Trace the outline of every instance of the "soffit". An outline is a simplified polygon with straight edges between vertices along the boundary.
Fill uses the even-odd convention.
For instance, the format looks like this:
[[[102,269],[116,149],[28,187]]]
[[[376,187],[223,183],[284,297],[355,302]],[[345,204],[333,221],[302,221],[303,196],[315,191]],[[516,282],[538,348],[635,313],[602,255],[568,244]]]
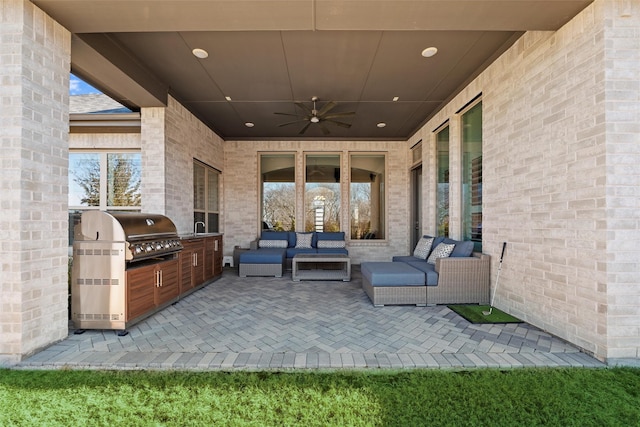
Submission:
[[[225,139],[362,139],[405,140],[448,100],[514,42],[526,30],[557,30],[592,1],[528,0],[365,1],[299,0],[290,1],[252,0],[206,1],[176,0],[126,1],[82,0],[32,0],[72,32],[72,71],[130,108],[165,105],[169,93]],[[297,118],[273,114],[279,112],[294,114],[303,112],[293,102],[304,102],[309,106],[312,95],[319,98],[318,108],[330,100],[338,102],[332,113],[354,111],[356,115],[341,120],[351,124],[350,128],[327,125],[331,132],[327,137],[318,126],[310,125],[304,135],[298,134],[305,123],[287,126],[279,125]],[[419,53],[428,46],[437,46],[438,54],[431,58],[423,58]],[[193,48],[207,49],[209,57],[201,61],[190,53]],[[377,128],[377,122],[386,122],[386,128]],[[243,124],[249,121],[255,124],[252,129]]]

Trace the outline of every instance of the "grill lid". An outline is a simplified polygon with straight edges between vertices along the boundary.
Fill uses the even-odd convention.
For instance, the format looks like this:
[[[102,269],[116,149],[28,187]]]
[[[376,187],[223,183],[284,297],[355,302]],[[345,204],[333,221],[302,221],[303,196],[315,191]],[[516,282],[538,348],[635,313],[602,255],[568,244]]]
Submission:
[[[124,241],[128,243],[127,260],[137,260],[174,253],[180,251],[182,247],[175,225],[168,217],[158,214],[94,211],[87,211],[82,213],[81,220],[79,227],[80,235],[75,238],[79,240],[110,241]]]

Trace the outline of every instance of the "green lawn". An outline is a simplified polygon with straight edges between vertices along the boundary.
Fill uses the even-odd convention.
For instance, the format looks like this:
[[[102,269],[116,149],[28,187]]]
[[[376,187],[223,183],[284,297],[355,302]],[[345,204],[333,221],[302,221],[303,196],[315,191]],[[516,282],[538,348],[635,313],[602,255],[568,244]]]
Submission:
[[[301,425],[306,426],[512,426],[640,426],[640,369],[626,368],[596,369],[576,369],[537,369],[441,371],[437,370],[316,372],[237,372],[73,371],[69,370],[49,371],[0,370],[0,426],[202,426],[206,425],[251,426]]]

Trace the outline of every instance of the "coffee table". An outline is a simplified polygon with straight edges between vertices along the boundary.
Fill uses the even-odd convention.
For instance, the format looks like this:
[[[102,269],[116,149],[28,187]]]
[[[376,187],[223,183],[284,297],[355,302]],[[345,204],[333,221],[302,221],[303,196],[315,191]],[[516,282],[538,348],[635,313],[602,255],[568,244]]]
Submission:
[[[349,256],[342,254],[296,254],[292,260],[292,277],[293,281],[308,280],[335,280],[350,281],[351,277],[351,265]]]

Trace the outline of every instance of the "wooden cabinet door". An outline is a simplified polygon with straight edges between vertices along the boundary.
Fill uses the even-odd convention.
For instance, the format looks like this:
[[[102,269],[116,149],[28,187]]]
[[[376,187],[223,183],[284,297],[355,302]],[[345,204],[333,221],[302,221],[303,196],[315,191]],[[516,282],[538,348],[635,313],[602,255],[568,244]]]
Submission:
[[[203,239],[191,240],[183,241],[183,249],[179,255],[180,269],[180,293],[183,293],[204,282],[205,272],[205,249]]]
[[[192,269],[193,251],[189,249],[188,250],[186,246],[181,252],[178,258],[180,267],[179,290],[181,294],[189,290],[193,287],[192,274]]]
[[[213,263],[214,267],[213,275],[218,276],[222,274],[223,266],[223,249],[222,242],[223,244],[222,236],[215,236],[214,239],[214,256]]]
[[[155,289],[156,305],[162,305],[175,298],[179,295],[180,291],[179,268],[179,264],[177,259],[174,259],[158,264],[156,268],[156,273],[157,284]]]
[[[194,248],[194,255],[192,273],[192,287],[195,287],[201,284],[205,281],[205,254],[204,243],[200,242],[198,246]]]
[[[126,299],[126,308],[127,316],[126,321],[132,320],[155,308],[156,268],[155,264],[148,266],[138,267],[127,270],[126,277],[127,294]]]
[[[214,237],[208,237],[204,239],[205,255],[204,264],[204,280],[206,281],[214,277],[215,251],[215,246],[216,246]]]

